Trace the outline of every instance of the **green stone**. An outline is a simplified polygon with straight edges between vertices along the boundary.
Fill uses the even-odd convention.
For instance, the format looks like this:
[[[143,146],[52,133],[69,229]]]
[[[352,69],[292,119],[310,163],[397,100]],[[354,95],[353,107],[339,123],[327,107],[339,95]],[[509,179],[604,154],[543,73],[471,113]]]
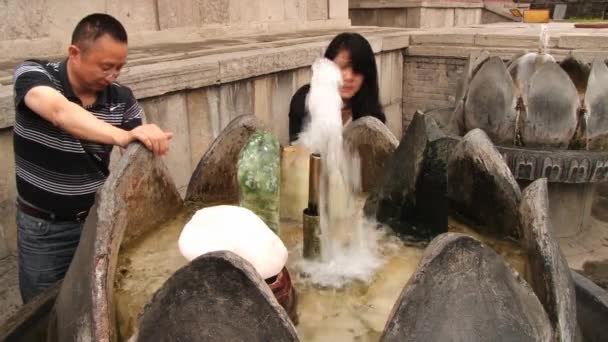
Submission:
[[[268,226],[272,230],[278,235],[279,229],[280,181],[280,145],[276,137],[269,133],[258,131],[253,134],[241,150],[237,166],[237,176],[239,199],[239,205],[252,211],[262,219]]]

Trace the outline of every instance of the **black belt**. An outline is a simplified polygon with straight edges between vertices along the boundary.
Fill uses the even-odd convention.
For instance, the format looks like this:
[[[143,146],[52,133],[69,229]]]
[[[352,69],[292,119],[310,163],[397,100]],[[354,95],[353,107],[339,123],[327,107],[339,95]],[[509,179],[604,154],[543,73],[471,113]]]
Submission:
[[[88,215],[88,210],[77,213],[73,215],[59,215],[41,210],[30,206],[26,204],[19,200],[17,200],[17,207],[24,213],[31,216],[41,219],[49,221],[60,221],[81,222],[85,220]]]

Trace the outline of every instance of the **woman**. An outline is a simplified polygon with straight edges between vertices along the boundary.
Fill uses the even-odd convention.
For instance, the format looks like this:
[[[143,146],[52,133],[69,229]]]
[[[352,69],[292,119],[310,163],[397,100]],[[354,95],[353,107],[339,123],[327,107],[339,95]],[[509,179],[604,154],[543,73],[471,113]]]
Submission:
[[[380,104],[376,62],[371,46],[364,37],[356,33],[342,33],[335,37],[329,45],[324,57],[334,61],[341,71],[343,80],[343,84],[339,91],[343,100],[342,119],[345,125],[364,116],[373,116],[385,124],[385,117]],[[308,116],[308,111],[306,107],[306,98],[311,85],[305,85],[296,92],[291,100],[289,116],[289,126],[290,142],[297,140],[299,133],[303,130],[304,123]]]

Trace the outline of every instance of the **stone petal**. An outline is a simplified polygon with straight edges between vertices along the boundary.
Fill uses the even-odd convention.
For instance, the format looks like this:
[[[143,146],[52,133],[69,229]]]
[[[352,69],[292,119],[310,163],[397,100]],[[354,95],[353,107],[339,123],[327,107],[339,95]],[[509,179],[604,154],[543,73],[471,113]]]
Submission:
[[[587,128],[587,133],[588,149],[604,151],[608,150],[608,67],[601,60],[596,60],[593,64],[589,78],[585,95],[585,107],[588,119]]]
[[[369,196],[363,211],[369,216],[375,216],[379,222],[386,224],[398,233],[410,235],[419,235],[412,223],[415,210],[415,196],[416,182],[421,169],[425,149],[428,141],[423,114],[416,112],[395,153],[388,159],[379,187]]]
[[[556,63],[546,63],[535,72],[530,79],[526,94],[526,106],[527,110],[520,130],[523,144],[529,147],[559,148],[563,149],[567,148],[573,137],[578,123],[578,95],[575,87],[567,73]]]
[[[559,337],[560,341],[574,341],[577,327],[576,314],[576,303],[573,283],[567,262],[561,251],[553,233],[553,227],[550,219],[547,183],[546,178],[541,178],[530,184],[523,192],[520,206],[521,224],[523,232],[523,243],[526,249],[530,262],[531,285],[544,307],[555,330],[555,335]]]
[[[388,225],[404,238],[412,240],[429,240],[438,234],[447,231],[447,199],[445,192],[447,156],[449,155],[455,139],[446,137],[431,117],[420,113],[416,113],[395,153],[387,161],[380,186],[371,193],[364,208],[366,215],[374,217],[380,222]]]
[[[566,72],[575,86],[581,100],[584,96],[586,90],[590,72],[590,68],[588,64],[572,55],[570,55],[559,63],[560,67]]]
[[[154,295],[150,302],[145,306],[139,320],[136,341],[242,341],[246,340],[257,341],[298,341],[297,333],[287,314],[274,297],[268,286],[247,261],[228,251],[206,253],[174,273]]]
[[[514,84],[502,60],[498,57],[492,57],[482,65],[471,81],[465,103],[464,116],[464,120],[466,131],[479,128],[485,131],[495,144],[513,145],[515,134],[515,123],[517,118],[516,105],[516,93]]]
[[[456,94],[455,98],[456,102],[464,100],[469,88],[469,84],[472,78],[479,69],[481,65],[489,59],[490,55],[488,51],[484,50],[477,55],[473,53],[470,54],[465,65],[462,76],[457,86]]]
[[[504,237],[509,236],[517,239],[520,235],[518,207],[521,199],[521,192],[510,170],[497,150],[484,132],[478,128],[469,132],[455,148],[449,159],[448,168],[448,187],[447,191],[451,208],[455,210],[460,214],[482,225],[483,229],[487,229],[489,234]]]
[[[226,201],[234,202],[238,201],[237,183],[236,179],[238,158],[240,151],[250,137],[261,125],[254,115],[241,115],[232,120],[228,125],[215,140],[200,160],[190,180],[186,195],[186,201],[203,202],[208,203]]]
[[[582,335],[584,341],[595,342],[608,341],[608,330],[604,324],[599,324],[599,322],[608,322],[608,292],[603,289],[585,277],[576,272],[571,272],[575,286],[577,307],[577,319]]]
[[[551,341],[552,331],[547,315],[529,285],[493,251],[471,237],[453,233],[439,235],[428,247],[416,271],[407,283],[393,309],[381,338],[382,342],[405,341]]]
[[[375,187],[383,172],[388,158],[392,155],[398,146],[399,142],[396,138],[386,126],[376,118],[370,116],[366,116],[355,121],[348,125],[344,131],[343,135],[346,142],[352,148],[358,151],[361,161],[362,192],[369,192]]]

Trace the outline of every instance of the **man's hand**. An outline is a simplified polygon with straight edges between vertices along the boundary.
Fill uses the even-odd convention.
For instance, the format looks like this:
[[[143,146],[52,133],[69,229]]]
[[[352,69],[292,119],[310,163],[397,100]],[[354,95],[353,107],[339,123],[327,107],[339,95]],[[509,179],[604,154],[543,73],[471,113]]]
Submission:
[[[156,155],[164,155],[168,152],[169,146],[169,141],[173,135],[172,133],[162,131],[156,124],[146,124],[137,127],[129,131],[125,131],[126,134],[117,141],[118,145],[124,148],[126,148],[129,143],[136,140],[141,142],[151,151]]]
[[[130,142],[137,140],[141,142],[156,155],[165,155],[168,150],[168,140],[172,138],[172,133],[164,132],[155,124],[148,124],[139,126],[130,131],[126,131],[98,119],[93,115],[78,105],[69,101],[58,91],[48,86],[37,86],[28,91],[24,99],[27,106],[47,121],[71,134],[77,138],[99,143],[116,145],[126,148]]]

